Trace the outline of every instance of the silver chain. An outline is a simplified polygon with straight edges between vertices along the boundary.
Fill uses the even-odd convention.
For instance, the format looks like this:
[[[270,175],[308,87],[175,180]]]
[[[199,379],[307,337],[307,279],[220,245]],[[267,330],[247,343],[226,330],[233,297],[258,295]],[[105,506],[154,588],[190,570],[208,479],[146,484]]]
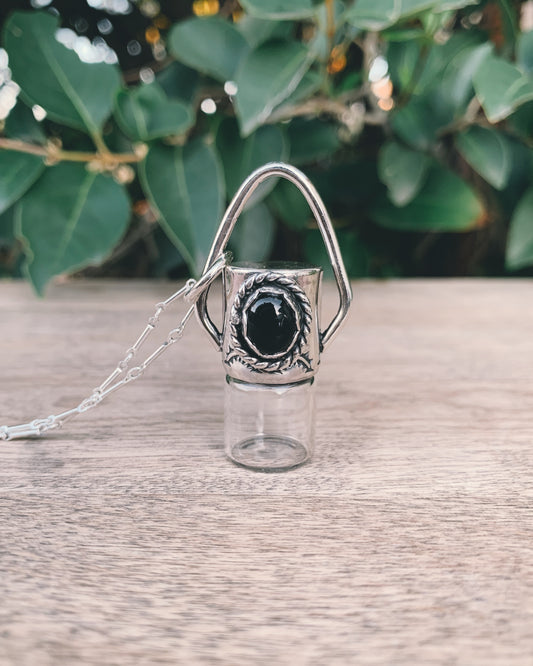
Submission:
[[[141,377],[149,366],[171,346],[181,339],[184,329],[195,310],[194,303],[187,311],[178,326],[169,332],[165,341],[158,347],[139,365],[129,368],[131,362],[158,324],[161,315],[167,307],[180,298],[193,303],[197,300],[200,295],[222,271],[229,259],[229,253],[224,253],[207,269],[198,281],[191,279],[181,288],[164,301],[156,304],[154,314],[149,317],[147,324],[133,345],[128,348],[124,357],[106,379],[75,407],[54,415],[35,419],[27,423],[10,426],[0,426],[0,440],[22,439],[41,435],[47,431],[62,427],[69,420],[97,406],[109,395]]]

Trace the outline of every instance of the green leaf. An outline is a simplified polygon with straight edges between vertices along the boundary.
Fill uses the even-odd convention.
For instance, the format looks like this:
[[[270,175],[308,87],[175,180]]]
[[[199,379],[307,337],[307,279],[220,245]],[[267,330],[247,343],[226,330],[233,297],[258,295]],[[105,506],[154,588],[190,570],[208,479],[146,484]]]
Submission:
[[[291,94],[275,107],[274,113],[282,113],[282,110],[287,109],[295,105],[299,102],[312,96],[320,87],[322,83],[322,77],[318,71],[308,70]]]
[[[268,202],[278,217],[291,229],[300,230],[307,228],[309,221],[313,216],[308,204],[300,190],[287,180],[282,178],[278,182],[269,197]]]
[[[389,43],[387,50],[386,57],[389,73],[396,90],[402,90],[408,87],[413,79],[413,72],[419,62],[422,45],[419,40],[412,40],[408,41],[394,42]],[[424,68],[418,71],[422,77],[428,68],[428,64],[435,49],[434,45],[431,50],[427,55],[424,64]],[[419,77],[416,86],[412,92],[416,93],[416,88],[420,84],[420,75]]]
[[[11,111],[5,122],[5,132],[8,137],[15,138],[31,143],[42,144],[46,143],[46,137],[41,125],[35,118],[32,111],[27,105],[19,100]]]
[[[231,236],[231,245],[236,261],[260,262],[269,258],[275,237],[275,222],[268,208],[265,203],[261,202],[244,212],[238,221]]]
[[[249,48],[245,39],[236,27],[227,21],[217,16],[212,16],[201,18],[197,17],[185,20],[173,26],[169,34],[169,45],[171,53],[177,60],[222,82],[234,79],[237,66]]]
[[[458,151],[470,166],[475,170],[490,184],[501,191],[506,185],[511,171],[513,154],[507,138],[501,133],[497,131],[477,126],[473,126],[466,131],[457,135],[455,140]]]
[[[420,40],[389,44],[386,55],[395,89],[406,90],[430,107],[438,111],[439,118],[451,120],[456,116],[463,114],[474,93],[472,82],[472,77],[493,47],[490,43],[480,43],[478,34],[460,32],[452,35],[445,44],[432,44],[426,56],[421,53],[422,44]],[[415,70],[419,71],[414,81],[415,85],[410,89],[413,82],[413,74]],[[432,110],[429,115],[435,115]],[[424,63],[421,69],[420,62]]]
[[[15,238],[14,233],[14,207],[12,207],[0,215],[0,246],[5,245],[9,246]]]
[[[478,226],[483,215],[483,208],[476,195],[464,181],[452,172],[440,166],[433,166],[429,172],[425,185],[416,197],[408,204],[400,208],[385,200],[380,201],[372,210],[372,217],[383,226],[394,229],[408,231],[466,231]]]
[[[194,122],[194,116],[191,108],[180,102],[168,100],[163,90],[156,82],[147,85],[141,84],[136,88],[120,91],[116,97],[115,110],[115,117],[120,127],[128,137],[135,141],[147,141],[168,136],[181,134],[191,127]]]
[[[187,105],[192,104],[199,88],[201,76],[197,71],[177,61],[173,61],[162,70],[156,77],[156,81],[161,87],[169,99],[181,101]]]
[[[151,265],[150,276],[158,278],[171,277],[171,273],[185,264],[184,259],[174,244],[170,240],[163,230],[159,227],[153,232],[154,253],[156,257]]]
[[[527,139],[528,138],[533,137],[533,100],[532,102],[528,102],[521,106],[509,117],[507,121],[513,132],[519,136]]]
[[[477,4],[477,0],[368,0],[358,0],[355,4],[346,14],[346,20],[358,28],[366,30],[379,31],[395,24],[400,21],[408,19],[430,9],[436,12],[442,12],[467,6],[473,4]]]
[[[223,172],[214,149],[199,139],[182,147],[171,147],[154,143],[140,168],[141,184],[146,195],[159,214],[159,222],[169,238],[176,246],[184,258],[192,274],[199,275],[204,267],[222,212],[225,194]]]
[[[294,118],[288,126],[288,132],[290,145],[291,149],[290,154],[292,163],[296,165],[300,165],[321,160],[330,156],[337,151],[340,146],[340,142],[336,125],[315,119],[306,119]]]
[[[236,74],[236,81],[238,89],[235,99],[237,116],[239,120],[242,135],[247,136],[266,120],[274,108],[291,95],[301,81],[311,64],[311,60],[308,50],[302,45],[296,42],[268,42],[251,51],[243,60]]]
[[[0,214],[6,210],[25,193],[43,172],[45,168],[43,158],[38,156],[9,150],[0,150]]]
[[[445,119],[439,117],[439,109],[434,107],[431,99],[423,98],[413,98],[409,101],[408,105],[395,111],[391,116],[391,125],[395,133],[406,143],[417,150],[428,151],[432,146],[436,139],[436,135],[440,127],[445,123]]]
[[[360,71],[352,71],[343,76],[339,82],[335,84],[335,96],[340,96],[346,93],[352,93],[354,89],[359,88],[363,83],[363,73]]]
[[[402,42],[421,41],[426,37],[423,29],[419,27],[394,27],[383,30],[381,36],[385,42]]]
[[[479,44],[477,35],[459,33],[454,35],[443,45],[432,45],[423,68],[416,79],[413,93],[405,106],[400,106],[390,114],[392,127],[396,135],[406,144],[419,151],[431,151],[439,138],[439,131],[462,116],[474,95],[472,78],[492,47],[488,44]],[[410,90],[412,74],[421,55],[420,46],[416,44],[390,44],[387,54],[391,75],[396,87],[405,92]]]
[[[353,278],[361,278],[368,277],[370,272],[370,253],[367,247],[356,233],[352,231],[346,231],[341,229],[337,231],[337,237],[346,269],[349,276]],[[329,258],[320,231],[316,230],[309,230],[305,237],[304,246],[304,251],[307,261],[312,264],[323,268],[325,277],[330,280],[334,277]]]
[[[100,262],[106,257],[125,232],[129,218],[130,204],[125,188],[107,176],[88,171],[83,165],[61,163],[48,169],[16,206],[16,233],[24,245],[26,257],[26,269],[37,293],[42,294],[45,286],[52,276]]]
[[[425,181],[430,163],[429,156],[411,150],[391,141],[383,145],[379,155],[378,164],[378,172],[381,180],[387,186],[389,198],[395,205],[400,207],[406,205],[417,195]]]
[[[232,197],[246,177],[257,168],[268,162],[286,160],[288,156],[288,146],[285,133],[279,125],[267,125],[259,128],[252,134],[245,139],[240,138],[238,127],[234,120],[228,118],[221,123],[217,132],[216,143],[223,164],[228,197]],[[249,200],[248,205],[252,206],[265,197],[275,187],[276,179],[270,178],[259,186]]]
[[[498,216],[502,216],[508,220],[510,219],[516,208],[518,202],[527,188],[532,184],[533,166],[533,152],[522,142],[513,137],[506,136],[508,147],[511,153],[511,166],[506,185],[502,190],[494,193],[495,197],[491,197],[498,210]]]
[[[490,123],[496,123],[508,116],[518,107],[528,101],[533,99],[533,83],[526,74],[522,73],[517,67],[497,56],[489,55],[482,63],[475,74],[473,80],[475,92]]]
[[[359,159],[348,161],[335,160],[325,169],[318,169],[307,173],[323,199],[332,217],[353,216],[356,210],[359,217],[361,211],[376,200],[383,192],[383,187],[378,177],[376,162],[368,157]]]
[[[437,85],[440,89],[443,97],[453,106],[456,113],[463,113],[474,94],[473,83],[473,78],[481,64],[492,51],[492,44],[484,43],[471,47],[467,46],[459,50],[451,57],[446,59],[446,66]]]
[[[254,48],[267,41],[274,39],[289,39],[293,29],[293,24],[288,21],[275,21],[257,18],[250,15],[244,14],[237,24],[237,28],[245,38],[250,47]]]
[[[522,33],[518,39],[517,48],[517,62],[521,67],[524,70],[530,74],[533,74],[533,30]]]
[[[449,10],[439,11],[439,7],[440,3],[437,3],[436,10],[432,11],[424,12],[421,14],[419,19],[425,33],[426,37],[434,38],[437,33],[441,30],[446,30],[448,26],[453,18],[454,10]],[[474,4],[478,0],[473,0]]]
[[[316,11],[316,3],[311,0],[243,0],[240,4],[252,16],[265,19],[279,19],[283,20],[298,19],[303,19],[312,17]]]
[[[93,64],[83,63],[74,52],[61,45],[54,37],[60,20],[51,14],[32,11],[13,13],[6,23],[4,30],[4,45],[9,55],[9,63],[14,79],[21,88],[21,96],[30,105],[38,104],[46,110],[49,118],[59,123],[88,132],[94,137],[98,133],[111,111],[114,96],[121,83],[118,67],[101,63]]]
[[[531,187],[522,198],[515,209],[511,222],[508,236],[506,254],[506,267],[510,270],[517,270],[528,266],[533,265],[533,187]]]

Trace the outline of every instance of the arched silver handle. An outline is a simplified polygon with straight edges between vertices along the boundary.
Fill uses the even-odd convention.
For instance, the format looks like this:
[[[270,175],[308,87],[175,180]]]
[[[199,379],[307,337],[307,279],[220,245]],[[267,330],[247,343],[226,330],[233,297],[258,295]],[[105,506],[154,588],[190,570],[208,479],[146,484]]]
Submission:
[[[223,217],[206,262],[206,269],[210,267],[214,261],[224,250],[237,220],[250,196],[260,183],[271,177],[283,177],[297,186],[304,196],[318,224],[333,269],[339,292],[339,307],[335,316],[326,329],[321,334],[321,343],[324,348],[330,343],[347,314],[352,298],[351,289],[335,234],[327,211],[317,191],[309,179],[297,168],[281,162],[272,162],[264,165],[253,172],[243,183],[233,198]],[[198,317],[220,350],[222,344],[222,336],[209,316],[207,309],[208,291],[204,291],[197,300],[196,307]]]

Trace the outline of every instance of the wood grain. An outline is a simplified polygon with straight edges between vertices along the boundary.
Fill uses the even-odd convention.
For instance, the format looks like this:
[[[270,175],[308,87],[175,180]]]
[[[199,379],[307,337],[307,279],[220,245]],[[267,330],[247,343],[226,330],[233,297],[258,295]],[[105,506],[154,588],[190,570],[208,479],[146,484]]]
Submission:
[[[311,464],[284,474],[265,475],[235,467],[224,459],[222,448],[222,371],[220,359],[194,321],[179,344],[139,382],[115,395],[108,403],[42,440],[2,443],[0,454],[0,662],[2,666],[157,664],[417,665],[533,665],[533,281],[466,281],[413,281],[354,284],[355,300],[351,318],[323,358],[319,379],[317,447]],[[70,282],[51,289],[46,300],[36,301],[26,284],[0,283],[0,424],[51,414],[76,403],[104,378],[135,337],[155,304],[175,288],[166,283]],[[177,319],[168,313],[160,327],[169,330]],[[325,300],[333,301],[333,285],[327,285]]]

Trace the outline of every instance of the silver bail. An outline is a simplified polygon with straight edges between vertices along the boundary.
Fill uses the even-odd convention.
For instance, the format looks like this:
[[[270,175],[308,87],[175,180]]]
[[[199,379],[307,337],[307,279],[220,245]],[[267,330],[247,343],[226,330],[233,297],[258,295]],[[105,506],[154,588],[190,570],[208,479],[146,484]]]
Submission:
[[[282,163],[269,163],[255,170],[242,184],[227,209],[222,219],[206,263],[207,268],[224,251],[235,224],[246,203],[256,188],[269,177],[282,177],[295,184],[307,200],[322,235],[334,273],[339,293],[339,307],[336,315],[323,332],[318,327],[318,296],[321,273],[321,268],[293,264],[252,266],[244,265],[226,266],[224,271],[225,293],[225,308],[223,332],[219,331],[211,319],[207,309],[208,289],[199,295],[196,305],[198,318],[223,354],[223,360],[229,375],[243,381],[255,381],[259,383],[286,383],[312,377],[318,367],[320,351],[330,343],[347,314],[353,296],[336,237],[327,211],[313,184],[301,171],[290,165]],[[276,329],[279,334],[276,340],[268,340],[268,327],[261,333],[262,325],[267,306],[276,310],[281,318],[281,326]]]

